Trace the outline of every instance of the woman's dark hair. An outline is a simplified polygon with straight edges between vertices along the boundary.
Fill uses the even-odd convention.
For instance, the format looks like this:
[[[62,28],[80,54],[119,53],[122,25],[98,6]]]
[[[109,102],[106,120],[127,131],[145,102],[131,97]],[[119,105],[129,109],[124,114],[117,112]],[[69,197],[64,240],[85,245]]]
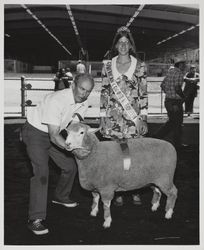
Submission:
[[[131,54],[135,56],[136,54],[136,47],[134,41],[134,40],[130,31],[126,26],[121,26],[123,27],[120,27],[117,31],[113,40],[112,46],[111,49],[111,57],[112,57],[116,56],[118,52],[116,48],[116,45],[119,39],[124,36],[125,37],[129,40],[130,44],[131,44],[130,53]]]

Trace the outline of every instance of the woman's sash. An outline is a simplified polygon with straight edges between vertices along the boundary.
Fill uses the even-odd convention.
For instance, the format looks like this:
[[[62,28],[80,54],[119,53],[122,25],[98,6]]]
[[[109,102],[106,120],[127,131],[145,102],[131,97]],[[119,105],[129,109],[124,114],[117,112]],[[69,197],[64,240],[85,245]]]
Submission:
[[[141,116],[137,115],[136,111],[134,110],[126,96],[121,90],[117,83],[116,82],[113,77],[111,66],[111,61],[107,60],[104,60],[103,62],[105,66],[105,71],[109,80],[111,86],[118,100],[124,109],[126,113],[127,113],[129,117],[135,124],[137,127],[137,124],[138,120],[142,120]]]

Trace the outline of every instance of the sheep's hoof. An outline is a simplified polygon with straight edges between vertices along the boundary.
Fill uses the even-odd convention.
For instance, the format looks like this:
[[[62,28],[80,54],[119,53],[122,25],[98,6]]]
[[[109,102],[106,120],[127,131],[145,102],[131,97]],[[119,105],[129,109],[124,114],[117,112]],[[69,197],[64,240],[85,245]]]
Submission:
[[[167,219],[171,219],[173,214],[173,209],[171,208],[166,212],[165,217]]]
[[[111,221],[113,220],[109,217],[104,221],[103,226],[105,228],[109,228],[111,225]]]
[[[160,204],[161,203],[157,202],[153,204],[151,208],[151,209],[153,212],[157,211],[157,210],[160,205]]]
[[[92,210],[90,214],[91,216],[96,217],[98,212],[98,210]]]

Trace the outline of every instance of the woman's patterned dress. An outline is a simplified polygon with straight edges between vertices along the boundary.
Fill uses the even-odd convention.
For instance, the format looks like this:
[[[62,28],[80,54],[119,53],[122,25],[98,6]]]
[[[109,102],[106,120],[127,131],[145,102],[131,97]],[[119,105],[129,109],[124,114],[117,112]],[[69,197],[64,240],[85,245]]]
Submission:
[[[133,138],[137,136],[135,124],[129,118],[122,106],[118,101],[112,89],[103,67],[102,74],[102,82],[101,99],[100,108],[102,120],[102,128],[101,132],[103,136],[109,138],[118,139]],[[112,72],[114,79],[122,91],[126,96],[137,114],[147,115],[148,103],[147,89],[146,70],[146,65],[142,62],[135,58],[136,57],[131,56],[131,64],[129,68],[126,73],[121,75],[117,70],[116,65],[117,56],[111,59]]]

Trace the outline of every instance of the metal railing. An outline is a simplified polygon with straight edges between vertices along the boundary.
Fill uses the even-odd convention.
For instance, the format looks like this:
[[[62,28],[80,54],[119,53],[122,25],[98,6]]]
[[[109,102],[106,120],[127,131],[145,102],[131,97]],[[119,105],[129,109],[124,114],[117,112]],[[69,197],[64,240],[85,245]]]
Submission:
[[[38,81],[36,80],[43,81],[49,81],[54,79],[44,78],[25,78],[23,75],[21,78],[21,111],[22,117],[25,117],[25,107],[29,107],[36,106],[36,104],[32,104],[32,101],[30,100],[26,100],[26,91],[32,90],[33,91],[54,91],[54,88],[32,88],[32,85],[30,83],[26,83],[26,81]]]
[[[45,92],[54,91],[54,87],[53,88],[50,88],[50,83],[48,84],[44,84],[48,86],[48,88],[44,87],[45,86],[41,87],[42,85],[41,83],[40,88],[33,88],[32,83],[33,82],[39,82],[37,83],[46,82],[52,82],[54,86],[54,83],[53,78],[27,78],[23,76],[21,76],[20,80],[18,77],[18,82],[19,80],[21,81],[21,85],[20,89],[21,93],[21,104],[20,102],[21,110],[21,117],[26,117],[26,108],[32,107],[37,105],[32,100],[27,98],[27,95],[28,91],[41,91]],[[160,109],[160,112],[152,112],[153,108],[149,105],[149,114],[156,114],[161,115],[166,113],[166,109],[164,107],[164,93],[161,92],[163,91],[148,91],[149,96],[154,95],[152,96],[159,95],[160,97],[160,105],[157,104],[156,110]],[[155,79],[147,80],[148,85],[149,84],[155,84],[160,85],[161,81],[162,81],[160,77],[160,79]],[[98,78],[96,79],[95,79],[98,84],[102,81]],[[12,80],[12,78],[8,78],[4,80]],[[158,104],[158,99],[156,101]],[[15,80],[17,80],[16,77]]]

